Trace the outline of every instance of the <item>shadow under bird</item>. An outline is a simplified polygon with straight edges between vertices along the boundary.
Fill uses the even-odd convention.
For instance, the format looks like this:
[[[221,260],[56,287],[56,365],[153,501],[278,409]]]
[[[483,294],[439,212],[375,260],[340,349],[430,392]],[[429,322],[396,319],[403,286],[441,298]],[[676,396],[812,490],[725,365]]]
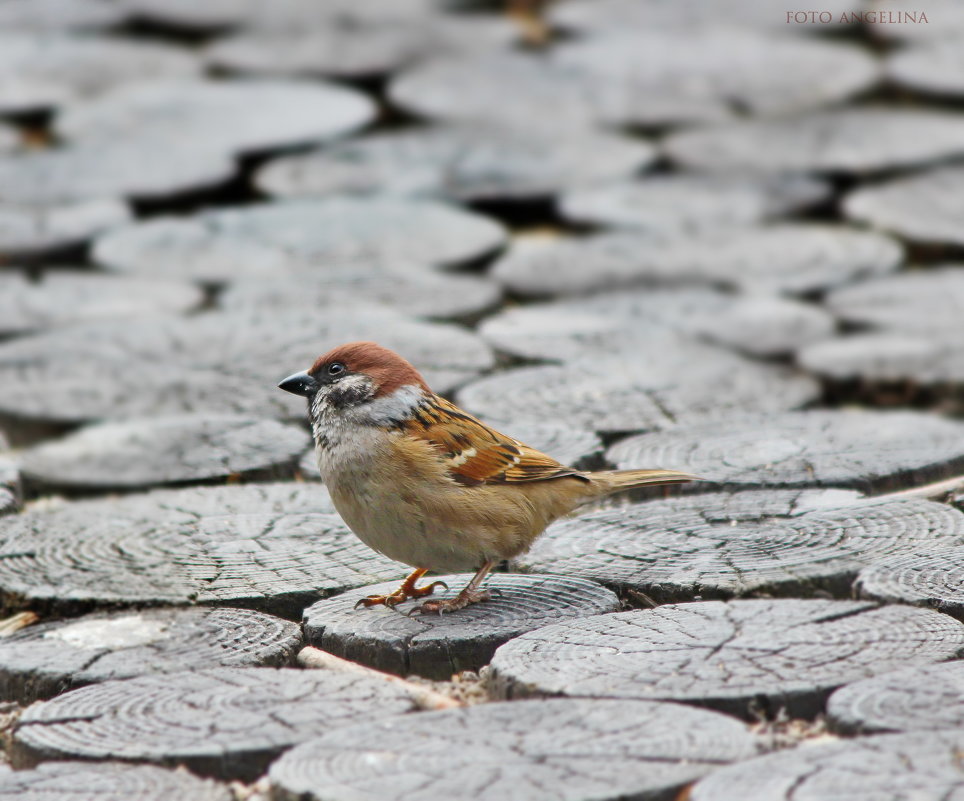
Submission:
[[[354,342],[339,346],[319,357],[310,369],[290,376],[277,385],[283,390],[306,397],[320,471],[336,509],[350,528],[365,544],[390,558],[416,568],[394,593],[364,598],[359,604],[394,606],[406,600],[430,595],[441,582],[416,585],[428,571],[442,572],[477,571],[467,586],[453,598],[428,600],[413,610],[421,613],[453,611],[491,597],[479,585],[495,564],[525,552],[550,523],[585,503],[619,492],[645,486],[700,480],[687,473],[658,469],[584,472],[570,467],[492,428],[433,392],[418,371],[401,356],[373,342]]]

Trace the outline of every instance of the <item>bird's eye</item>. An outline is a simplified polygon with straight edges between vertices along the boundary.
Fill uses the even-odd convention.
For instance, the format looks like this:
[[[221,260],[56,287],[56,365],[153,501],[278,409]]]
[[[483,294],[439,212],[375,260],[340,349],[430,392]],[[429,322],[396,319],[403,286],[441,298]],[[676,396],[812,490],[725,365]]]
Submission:
[[[338,362],[334,362],[329,365],[327,370],[328,374],[332,376],[336,376],[342,374],[346,369],[344,364]]]

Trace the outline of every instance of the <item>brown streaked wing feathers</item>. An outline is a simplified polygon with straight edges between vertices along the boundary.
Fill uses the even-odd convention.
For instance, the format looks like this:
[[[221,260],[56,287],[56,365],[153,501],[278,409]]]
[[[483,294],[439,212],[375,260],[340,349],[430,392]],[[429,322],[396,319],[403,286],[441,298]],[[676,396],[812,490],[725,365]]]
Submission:
[[[435,396],[431,405],[421,408],[405,426],[405,431],[409,436],[427,441],[437,447],[454,480],[467,484],[532,482],[570,476],[589,481],[582,473],[564,465],[544,454],[496,431],[442,398]]]

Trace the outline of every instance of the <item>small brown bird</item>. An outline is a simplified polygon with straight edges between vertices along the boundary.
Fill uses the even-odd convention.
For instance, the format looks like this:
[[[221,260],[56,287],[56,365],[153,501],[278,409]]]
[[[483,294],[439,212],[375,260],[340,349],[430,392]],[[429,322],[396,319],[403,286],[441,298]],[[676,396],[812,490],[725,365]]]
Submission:
[[[634,470],[587,472],[573,469],[510,437],[500,433],[433,392],[416,369],[399,355],[372,342],[354,342],[338,347],[319,357],[309,370],[291,375],[278,385],[281,389],[306,397],[321,475],[342,518],[363,543],[387,556],[416,568],[393,594],[363,599],[363,606],[386,605],[392,607],[408,599],[429,596],[441,582],[415,586],[428,571],[455,572],[478,569],[468,585],[453,599],[427,601],[416,608],[419,613],[453,611],[490,597],[479,585],[496,563],[525,552],[550,523],[584,503],[635,487],[691,481],[697,477],[670,470]]]

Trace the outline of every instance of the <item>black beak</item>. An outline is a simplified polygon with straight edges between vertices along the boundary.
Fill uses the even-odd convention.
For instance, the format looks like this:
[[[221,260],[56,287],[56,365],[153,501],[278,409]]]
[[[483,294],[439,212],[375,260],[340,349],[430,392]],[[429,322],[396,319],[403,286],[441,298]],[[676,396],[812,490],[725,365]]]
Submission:
[[[291,393],[307,397],[317,392],[319,385],[315,378],[314,378],[306,372],[299,372],[286,378],[278,384],[279,388]]]

